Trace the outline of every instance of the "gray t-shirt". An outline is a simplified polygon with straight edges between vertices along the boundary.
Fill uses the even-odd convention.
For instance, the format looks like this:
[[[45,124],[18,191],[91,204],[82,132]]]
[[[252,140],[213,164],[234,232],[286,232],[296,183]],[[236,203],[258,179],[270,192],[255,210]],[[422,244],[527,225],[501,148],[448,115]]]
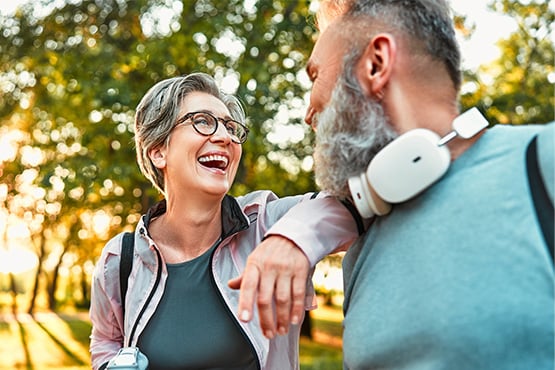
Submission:
[[[257,361],[251,346],[220,295],[209,270],[210,256],[214,247],[194,260],[176,264],[167,264],[168,276],[163,297],[156,310],[138,341],[138,348],[149,358],[149,370],[172,370],[205,369],[216,370],[225,369],[230,370],[257,369]]]
[[[395,205],[389,215],[377,218],[368,231],[348,251],[343,262],[345,285],[343,350],[345,370],[386,369],[434,370],[439,369],[553,369],[554,347],[554,296],[553,263],[540,231],[529,190],[525,166],[525,147],[535,133],[547,129],[539,126],[507,127],[498,125],[489,130],[469,149],[454,162],[445,176],[421,195],[403,204]],[[548,135],[554,132],[552,124]]]

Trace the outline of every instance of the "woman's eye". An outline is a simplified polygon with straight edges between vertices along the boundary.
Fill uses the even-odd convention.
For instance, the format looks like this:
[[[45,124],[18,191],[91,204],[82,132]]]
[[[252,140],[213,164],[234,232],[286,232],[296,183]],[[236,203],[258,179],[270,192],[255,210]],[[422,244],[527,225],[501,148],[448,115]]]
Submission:
[[[225,125],[227,131],[231,134],[235,134],[237,125],[233,122],[226,122]]]
[[[208,119],[204,117],[196,117],[194,121],[196,126],[212,126],[212,125]]]

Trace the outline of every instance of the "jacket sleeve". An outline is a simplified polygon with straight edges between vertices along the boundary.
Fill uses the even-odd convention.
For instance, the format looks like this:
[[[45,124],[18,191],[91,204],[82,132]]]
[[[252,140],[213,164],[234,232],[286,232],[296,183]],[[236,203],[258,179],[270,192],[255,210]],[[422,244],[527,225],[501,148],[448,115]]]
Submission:
[[[304,199],[290,209],[265,233],[265,237],[273,235],[280,235],[292,241],[305,253],[313,267],[326,255],[347,249],[350,245],[359,235],[356,218],[346,206],[335,198],[321,194],[313,199],[301,198]]]
[[[106,245],[99,261],[96,266],[94,271],[91,292],[91,304],[89,312],[92,325],[92,332],[90,338],[90,347],[92,366],[94,370],[101,369],[104,364],[114,357],[123,344],[123,322],[121,306],[119,296],[119,260],[114,253],[109,252],[110,248],[114,246],[113,243],[120,243],[122,237],[116,237]]]

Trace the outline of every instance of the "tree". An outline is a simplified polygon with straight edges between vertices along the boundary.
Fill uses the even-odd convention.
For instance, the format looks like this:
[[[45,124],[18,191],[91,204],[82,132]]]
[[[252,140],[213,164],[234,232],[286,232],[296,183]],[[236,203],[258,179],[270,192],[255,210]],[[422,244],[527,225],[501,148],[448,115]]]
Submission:
[[[514,19],[518,27],[514,33],[497,42],[503,55],[490,65],[480,67],[478,71],[466,80],[474,86],[473,91],[462,96],[463,104],[468,107],[477,104],[493,123],[525,124],[530,123],[546,123],[555,119],[553,108],[555,104],[554,90],[555,76],[555,43],[553,26],[555,19],[555,9],[547,2],[541,1],[494,0],[488,6],[493,10],[509,16]],[[485,83],[480,76],[488,76],[492,78],[492,83]]]
[[[6,199],[11,213],[36,221],[27,228],[39,261],[29,311],[33,311],[40,280],[45,280],[51,308],[55,309],[59,271],[67,255],[83,271],[98,255],[106,240],[125,227],[132,228],[139,217],[159,196],[138,171],[132,140],[133,112],[141,96],[158,80],[195,71],[204,71],[214,75],[223,83],[231,81],[229,92],[236,92],[245,103],[252,133],[244,149],[244,155],[232,193],[237,194],[257,188],[273,188],[280,196],[314,189],[310,167],[301,168],[299,159],[310,157],[310,138],[286,142],[269,141],[266,135],[272,131],[276,117],[284,117],[282,128],[292,125],[299,131],[307,130],[301,122],[300,107],[305,89],[295,76],[303,67],[312,39],[312,29],[308,24],[308,5],[307,1],[261,0],[250,6],[241,0],[217,1],[140,1],[126,2],[111,0],[53,2],[44,0],[25,4],[12,18],[0,17],[0,81],[3,94],[0,98],[0,120],[9,132],[21,132],[21,138],[11,144],[20,155],[0,164],[2,181],[9,190]],[[31,182],[26,185],[36,197],[24,209],[14,201],[23,195],[20,185],[25,173],[34,174]],[[47,259],[57,261],[52,268],[45,268],[42,263]],[[25,150],[32,153],[34,159],[24,158]],[[84,291],[82,295],[85,305],[88,294]]]

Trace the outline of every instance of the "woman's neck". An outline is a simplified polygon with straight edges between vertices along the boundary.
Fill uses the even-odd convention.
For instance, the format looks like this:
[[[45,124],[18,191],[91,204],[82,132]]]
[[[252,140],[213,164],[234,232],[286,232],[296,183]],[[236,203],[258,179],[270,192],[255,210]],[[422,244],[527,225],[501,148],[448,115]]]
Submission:
[[[221,221],[221,200],[217,202],[199,202],[194,200],[187,202],[175,202],[171,198],[167,200],[167,205],[166,212],[159,217],[153,220],[149,228],[149,232],[159,248],[166,262],[171,263],[177,263],[187,261],[195,258],[201,255],[213,246],[220,237],[222,228]]]

